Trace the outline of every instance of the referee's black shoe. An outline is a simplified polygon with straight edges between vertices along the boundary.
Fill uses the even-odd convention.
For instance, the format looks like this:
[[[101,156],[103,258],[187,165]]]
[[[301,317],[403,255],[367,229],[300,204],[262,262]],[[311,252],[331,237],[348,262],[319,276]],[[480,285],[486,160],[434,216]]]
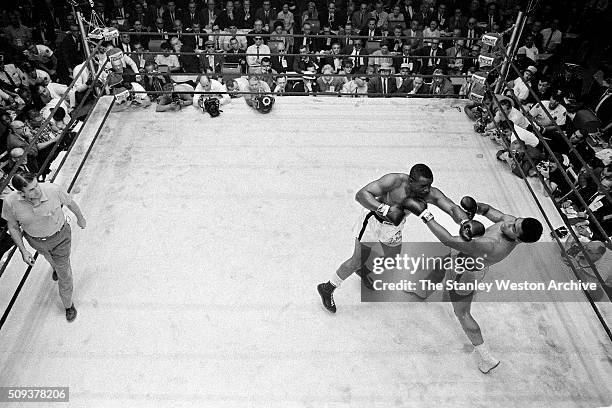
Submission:
[[[75,319],[77,315],[77,311],[73,304],[70,308],[65,309],[66,311],[66,318],[68,322],[71,322]]]
[[[55,270],[53,270],[52,276],[52,280],[54,281],[58,281],[58,276]]]

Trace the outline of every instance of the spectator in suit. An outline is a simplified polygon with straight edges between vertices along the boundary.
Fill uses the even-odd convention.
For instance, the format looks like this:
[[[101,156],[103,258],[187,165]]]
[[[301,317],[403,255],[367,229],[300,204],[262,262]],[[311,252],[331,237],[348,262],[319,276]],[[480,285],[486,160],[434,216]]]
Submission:
[[[364,70],[368,63],[368,53],[366,49],[362,47],[362,39],[355,39],[352,46],[347,47],[343,52],[343,54],[349,55],[349,59],[352,61],[353,65],[355,71],[359,71]]]
[[[293,57],[285,55],[286,53],[286,47],[284,43],[279,43],[277,49],[276,54],[271,56],[271,65],[274,70],[279,73],[284,73],[293,68]]]
[[[177,77],[178,79],[174,82],[181,83],[188,83],[192,86],[195,86],[196,74],[200,72],[200,60],[197,55],[187,54],[195,51],[190,47],[183,44],[177,36],[173,36],[170,41],[172,47],[174,52],[178,53],[178,57],[181,68],[181,72],[194,74],[195,75]]]
[[[303,72],[302,81],[297,82],[293,85],[292,92],[297,93],[308,95],[315,95],[319,93],[318,85],[316,81],[315,69],[312,65]]]
[[[380,40],[382,35],[382,33],[381,29],[376,26],[376,20],[372,18],[368,19],[367,27],[363,29],[359,32],[360,37],[361,36],[368,37],[366,41],[371,41]]]
[[[200,20],[206,30],[212,29],[213,25],[214,25],[221,11],[217,9],[215,4],[215,0],[207,0],[207,5],[206,9],[201,10],[200,16]]]
[[[397,92],[397,84],[395,78],[391,76],[392,69],[391,65],[387,63],[383,63],[379,69],[379,76],[374,77],[369,79],[371,80],[368,83],[368,97],[389,97],[393,94]]]
[[[241,14],[242,20],[237,27],[244,29],[253,27],[255,19],[254,18],[254,12],[251,8],[250,0],[244,0],[242,8],[242,12]]]
[[[404,30],[403,34],[408,37],[412,37],[410,39],[406,40],[411,46],[412,49],[421,49],[423,42],[423,35],[422,30],[419,29],[419,24],[418,20],[412,20],[408,29]]]
[[[192,23],[190,31],[196,35],[190,36],[185,36],[182,42],[187,46],[194,50],[194,52],[201,53],[205,51],[205,44],[209,37],[205,33],[201,31],[201,27],[199,23]]]
[[[400,75],[397,79],[396,83],[397,87],[397,93],[408,93],[411,88],[412,84],[411,69],[412,67],[407,63],[402,63],[399,68]]]
[[[451,58],[448,61],[448,67],[449,73],[456,74],[467,72],[464,69],[464,65],[462,57],[468,56],[468,50],[464,47],[465,41],[461,39],[457,40],[454,40],[454,45],[446,50],[446,55]]]
[[[316,49],[315,41],[316,43],[315,37],[310,37],[313,35],[311,31],[311,27],[310,23],[305,22],[302,27],[302,35],[298,35],[294,37],[294,53],[298,53],[301,47],[306,46],[310,50]]]
[[[424,27],[428,26],[432,17],[430,8],[429,7],[427,2],[423,2],[420,7],[418,12],[416,18],[419,22],[420,26]]]
[[[315,72],[317,71],[319,66],[316,57],[310,57],[310,52],[307,46],[301,46],[299,50],[299,57],[294,57],[293,70],[294,71],[301,74],[306,71],[310,68],[314,68]]]
[[[558,28],[560,23],[559,19],[553,19],[549,28],[545,28],[541,31],[542,39],[542,53],[555,53],[559,47],[562,43],[563,34]]]
[[[272,26],[274,21],[278,14],[271,6],[271,0],[263,0],[262,7],[256,11],[255,15],[255,19],[258,19],[262,21],[265,29],[269,31]]]
[[[260,79],[268,85],[270,89],[274,89],[274,78],[278,72],[274,71],[271,65],[270,57],[266,56],[267,57],[262,58],[260,68],[259,67],[260,73]]]
[[[472,0],[469,7],[468,12],[467,14],[469,18],[473,18],[478,21],[484,21],[485,17],[485,13],[481,7],[480,1],[478,0]]]
[[[344,24],[346,20],[342,13],[337,10],[334,2],[330,2],[325,12],[320,15],[320,21],[322,26],[329,26],[332,31],[337,31],[340,26]]]
[[[467,26],[463,34],[463,37],[467,37],[466,42],[466,47],[471,48],[473,44],[478,42],[482,35],[481,31],[477,26],[477,20],[473,17],[468,18]]]
[[[368,5],[365,1],[360,4],[360,9],[354,12],[351,19],[352,27],[358,32],[368,27],[369,13],[368,9]]]
[[[148,44],[151,37],[147,35],[143,35],[131,33],[130,36],[132,44],[133,45],[138,42],[146,49],[149,50]],[[133,23],[133,27],[132,32],[146,32],[150,30],[146,27],[145,28],[140,20],[135,20]]]
[[[463,15],[461,8],[457,7],[454,12],[453,16],[449,18],[447,29],[452,30],[459,29],[463,31],[467,26],[468,18]]]
[[[453,86],[449,78],[443,76],[443,71],[440,69],[436,69],[433,73],[433,80],[430,86],[430,91],[432,95],[440,96],[448,96],[453,94]]]
[[[60,45],[58,52],[61,57],[58,60],[58,75],[61,81],[65,83],[70,83],[70,78],[72,75],[72,68],[84,61],[84,54],[79,27],[76,25],[71,25],[69,34],[65,36]]]
[[[338,35],[343,37],[341,37],[336,40],[340,43],[341,49],[344,49],[348,47],[353,45],[353,41],[351,38],[352,33],[353,35],[353,30],[351,22],[347,23],[338,31]]]
[[[189,1],[187,11],[183,15],[183,23],[188,29],[192,27],[194,23],[200,25],[201,23],[201,17],[200,10],[198,10],[196,3],[193,1]]]
[[[335,74],[342,70],[342,62],[343,58],[340,54],[341,48],[339,42],[334,42],[331,47],[329,55],[325,57],[323,57],[321,61],[322,65],[330,65],[333,69]]]
[[[214,45],[214,49],[218,52],[223,51],[223,46],[222,42],[223,36],[219,27],[215,22],[212,27],[211,31],[208,33],[208,41],[212,41]]]
[[[236,27],[241,21],[241,17],[238,11],[234,10],[234,5],[232,0],[228,0],[226,4],[226,8],[220,13],[218,18],[217,18],[216,22],[219,26],[221,30],[225,30],[232,26]]]
[[[162,24],[161,28],[163,29],[163,16],[166,12],[165,5],[159,0],[157,0],[147,8],[147,16],[145,24],[152,28],[150,30],[157,31],[153,29],[157,24],[157,19],[162,19]]]
[[[151,36],[152,41],[153,40],[161,40],[165,41],[169,40],[169,37],[168,32],[164,27],[164,22],[162,18],[157,18],[155,21],[154,25],[155,25],[153,32],[157,34]]]
[[[223,56],[222,56],[215,52],[215,43],[211,40],[207,40],[205,43],[205,49],[204,53],[200,55],[200,59],[201,63],[202,71],[208,74],[217,74],[221,72],[221,68],[223,61]]]
[[[131,57],[134,61],[138,67],[141,72],[143,71],[147,60],[151,56],[143,54],[146,50],[142,45],[140,42],[133,42],[133,53]]]
[[[410,45],[404,44],[401,54],[393,58],[394,62],[395,71],[399,73],[402,66],[408,67],[410,73],[415,73],[420,71],[420,59],[412,55],[412,49]]]
[[[402,14],[403,14],[406,21],[411,21],[416,18],[414,17],[417,15],[418,11],[414,4],[413,0],[405,0],[401,1],[398,1],[398,5],[400,6],[400,10]]]
[[[549,100],[551,96],[551,81],[549,77],[545,76],[540,76],[537,81],[537,86],[533,90],[536,95],[537,95],[538,99],[542,101]],[[530,93],[526,100],[525,99],[525,104],[531,106],[536,103],[536,99]]]
[[[315,52],[330,52],[332,44],[335,40],[334,38],[331,38],[332,32],[330,26],[323,26],[323,30],[319,34],[319,38],[316,38],[315,45],[317,46],[312,50]]]
[[[185,39],[183,25],[181,20],[175,18],[174,25],[173,35],[178,37],[181,40]]]
[[[135,22],[139,22],[146,25],[149,31],[152,27],[148,25],[149,21],[146,13],[141,3],[134,3],[134,9],[130,13],[129,23],[134,30],[138,32],[143,31],[142,27],[137,30],[135,26]]]
[[[421,68],[420,73],[424,75],[432,75],[436,69],[440,69],[445,72],[449,64],[448,63],[446,58],[439,58],[442,57],[446,57],[444,50],[440,46],[439,39],[433,39],[431,46],[424,47],[416,53],[421,56]]]
[[[382,32],[386,32],[388,29],[388,21],[389,15],[383,8],[383,4],[382,0],[377,0],[375,4],[375,8],[370,14],[370,18],[375,20],[375,26]]]
[[[334,76],[335,72],[333,67],[329,64],[323,66],[322,71],[321,69],[322,74],[317,80],[319,90],[323,93],[332,93],[337,94],[341,91],[344,84],[344,81],[342,77]]]
[[[263,24],[262,20],[256,19],[254,22],[252,30],[248,32],[248,34],[252,35],[247,37],[247,45],[250,46],[254,44],[255,42],[255,35],[260,34],[269,34],[269,32],[263,29]],[[263,42],[263,44],[267,44],[268,37],[261,37]]]
[[[399,24],[393,28],[393,36],[388,39],[389,45],[389,50],[394,53],[401,54],[405,41],[403,37],[402,28]]]
[[[343,97],[367,97],[368,89],[368,85],[367,78],[363,75],[351,77],[351,79],[344,83],[341,93]]]
[[[113,13],[113,17],[119,20],[120,24],[121,25],[127,28],[129,24],[131,16],[130,17],[130,12],[127,7],[125,7],[122,0],[114,0]]]
[[[241,48],[237,38],[232,37],[229,43],[230,47],[227,51],[227,53],[225,56],[225,63],[232,63],[239,64],[240,68],[241,68],[241,72],[245,72],[246,68],[246,57],[243,55],[237,55],[246,52],[246,50]]]
[[[130,34],[128,33],[121,33],[120,36],[120,41],[119,46],[118,48],[125,53],[129,53],[128,54],[132,52],[132,47]]]
[[[440,31],[445,31],[448,27],[449,22],[449,18],[447,10],[445,4],[439,4],[437,11],[434,15],[433,19],[437,20],[438,22],[438,27]]]
[[[287,81],[287,77],[282,75],[280,75],[275,78],[275,87],[273,88],[273,92],[278,95],[280,95],[284,94],[288,92]]]
[[[487,14],[485,22],[486,22],[486,29],[484,29],[488,32],[493,32],[494,30],[493,29],[495,25],[499,25],[500,21],[501,20],[497,9],[497,5],[494,3],[489,3],[487,7]]]
[[[179,20],[182,18],[178,10],[177,10],[175,1],[171,0],[167,2],[167,9],[163,16],[164,26],[165,30],[170,31],[174,29],[175,25],[175,20]]]
[[[222,36],[222,48],[225,52],[231,48],[230,43],[231,39],[234,38],[238,41],[240,49],[246,49],[248,44],[247,39],[245,36],[238,34],[237,26],[231,25],[227,31],[227,35]]]

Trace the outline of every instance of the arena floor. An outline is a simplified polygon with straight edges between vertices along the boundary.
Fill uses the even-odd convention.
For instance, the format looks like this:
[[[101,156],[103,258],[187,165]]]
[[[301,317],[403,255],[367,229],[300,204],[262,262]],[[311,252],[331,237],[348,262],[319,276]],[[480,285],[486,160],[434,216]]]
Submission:
[[[70,407],[384,407],[598,407],[612,405],[612,347],[588,303],[475,303],[472,312],[481,325],[485,339],[502,363],[490,376],[478,372],[471,347],[448,303],[361,303],[359,280],[352,276],[336,293],[337,315],[322,310],[315,284],[326,280],[353,249],[352,229],[360,209],[353,196],[361,186],[387,172],[405,172],[418,161],[431,165],[436,186],[457,202],[466,193],[515,215],[541,217],[524,184],[495,159],[493,143],[475,134],[461,109],[462,101],[446,100],[291,98],[279,98],[271,115],[261,115],[235,99],[215,120],[191,107],[176,113],[156,113],[151,110],[110,113],[77,179],[73,192],[88,220],[87,230],[73,229],[73,263],[77,320],[68,325],[47,263],[39,258],[0,333],[0,386],[70,386]],[[557,260],[514,256],[507,260],[518,271],[538,263],[544,276],[559,273]],[[435,241],[425,226],[413,217],[404,230],[407,240]],[[26,266],[14,258],[1,280],[20,279]],[[451,219],[436,211],[437,220],[450,227]],[[78,145],[74,154],[87,153],[87,146]],[[544,199],[543,206],[550,212],[552,205]]]

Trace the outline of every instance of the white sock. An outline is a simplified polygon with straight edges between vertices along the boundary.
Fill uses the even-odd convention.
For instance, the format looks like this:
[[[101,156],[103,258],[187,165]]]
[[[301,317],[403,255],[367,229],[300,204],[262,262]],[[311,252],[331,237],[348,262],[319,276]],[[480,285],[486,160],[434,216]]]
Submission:
[[[480,357],[484,359],[490,358],[492,357],[490,353],[490,351],[485,343],[483,341],[483,343],[477,346],[475,346],[475,350],[479,353]]]
[[[330,279],[330,283],[336,287],[337,289],[342,284],[343,280],[338,276],[337,272],[335,272]]]

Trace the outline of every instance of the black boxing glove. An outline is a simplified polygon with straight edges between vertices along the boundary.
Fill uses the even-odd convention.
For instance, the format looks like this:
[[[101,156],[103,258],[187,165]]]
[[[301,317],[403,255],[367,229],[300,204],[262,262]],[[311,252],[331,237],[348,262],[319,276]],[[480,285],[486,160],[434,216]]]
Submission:
[[[460,204],[462,208],[467,214],[469,219],[471,220],[478,212],[478,205],[475,199],[469,196],[465,196],[461,199]]]
[[[408,197],[404,200],[402,204],[403,208],[418,216],[426,223],[432,220],[433,216],[427,208],[427,203],[422,200]]]
[[[397,205],[393,205],[388,210],[385,218],[389,220],[394,226],[399,226],[404,218],[405,217],[405,213],[403,207]]]
[[[478,221],[474,220],[468,220],[470,221],[465,221],[461,224],[459,232],[460,237],[465,241],[470,242],[474,237],[478,237],[484,235],[485,231],[484,225]]]

